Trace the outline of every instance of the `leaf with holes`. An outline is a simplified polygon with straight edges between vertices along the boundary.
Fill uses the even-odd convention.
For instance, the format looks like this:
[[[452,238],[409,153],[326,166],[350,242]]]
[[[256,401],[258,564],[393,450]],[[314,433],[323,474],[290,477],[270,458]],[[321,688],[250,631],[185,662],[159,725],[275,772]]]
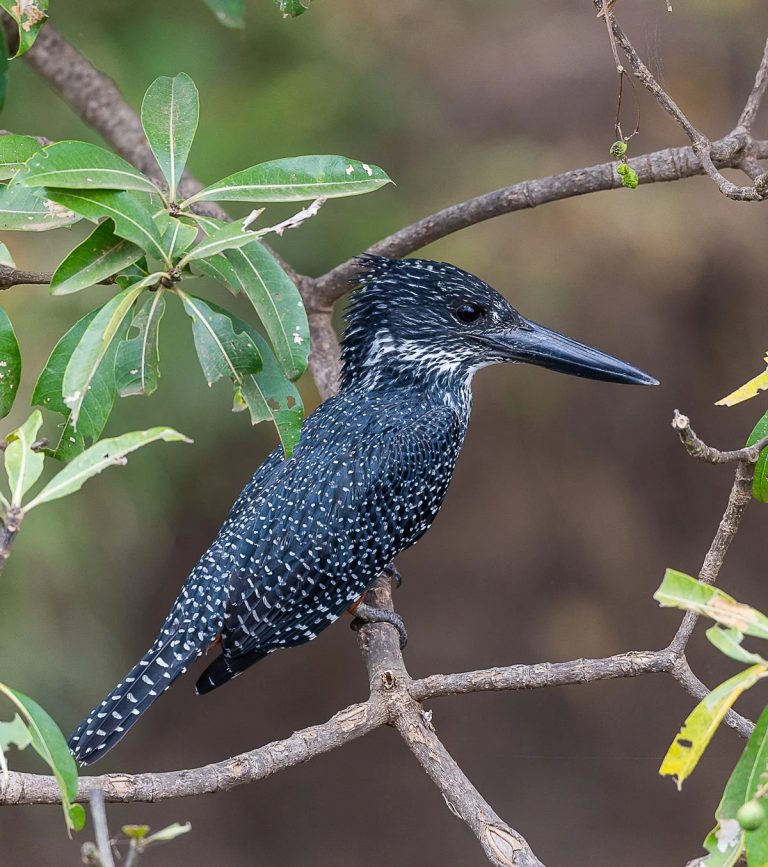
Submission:
[[[231,201],[274,202],[297,201],[355,195],[371,192],[392,181],[381,168],[337,155],[315,155],[274,160],[257,165],[226,177],[190,197],[184,204],[187,205],[195,201]]]
[[[77,141],[62,141],[47,146],[27,160],[27,170],[19,180],[26,186],[82,190],[94,189],[133,190],[157,194],[157,187],[132,165],[111,151],[93,144]]]
[[[755,637],[768,638],[768,617],[758,610],[738,602],[732,597],[717,588],[699,581],[692,577],[672,569],[667,569],[662,583],[653,598],[663,607],[671,607],[693,611],[700,615],[706,616],[726,626]]]
[[[762,502],[768,502],[768,447],[762,451],[756,464],[752,489],[754,498]],[[747,446],[751,446],[764,437],[768,436],[768,412],[766,412],[753,429],[747,441]]]
[[[114,233],[136,244],[150,256],[165,261],[165,254],[162,243],[162,234],[158,225],[153,218],[153,213],[149,206],[128,191],[106,190],[63,190],[46,188],[46,194],[51,200],[93,222],[99,222],[104,217],[110,218],[114,224]]]
[[[85,823],[85,812],[81,805],[73,803],[77,793],[77,768],[63,735],[54,721],[42,707],[29,697],[0,683],[0,693],[4,694],[15,706],[28,730],[29,743],[49,767],[56,779],[60,792],[65,819],[68,829],[81,830]]]
[[[135,337],[128,336],[119,344],[115,364],[115,380],[120,396],[141,395],[149,395],[156,390],[160,376],[159,363],[158,335],[160,322],[165,311],[164,293],[162,289],[152,293],[135,314],[129,328],[136,331]]]
[[[232,265],[241,289],[252,303],[266,330],[284,373],[291,381],[296,379],[306,370],[310,345],[309,327],[305,309],[298,289],[273,255],[257,240],[239,249],[227,251],[225,255]]]
[[[156,427],[145,431],[137,431],[102,440],[96,443],[75,458],[50,481],[43,489],[26,507],[28,511],[42,504],[71,494],[79,490],[86,481],[110,466],[126,464],[126,455],[146,445],[161,440],[168,442],[180,441],[191,443],[189,438],[169,427]]]
[[[122,291],[103,306],[97,313],[85,329],[80,340],[68,361],[63,378],[63,401],[71,411],[71,422],[73,429],[77,430],[78,421],[84,402],[99,368],[139,295],[144,291],[141,282]]]
[[[0,179],[10,179],[19,171],[30,157],[42,150],[42,146],[34,137],[21,135],[2,135],[0,139]]]
[[[227,27],[238,29],[242,29],[245,25],[244,15],[245,11],[244,0],[205,0],[206,4],[213,12],[220,23]]]
[[[19,751],[24,749],[31,744],[31,737],[27,726],[19,715],[17,713],[10,722],[0,721],[0,771],[7,784],[8,776],[8,766],[6,754],[11,746],[16,747]]]
[[[42,423],[42,416],[39,410],[35,410],[23,425],[7,435],[6,439],[8,444],[5,450],[5,468],[11,495],[10,501],[12,506],[21,507],[23,496],[35,483],[39,478],[43,470],[44,462],[44,456],[41,452],[32,450],[32,446],[37,439],[37,435]]]
[[[298,17],[306,12],[312,0],[275,0],[280,10],[284,17]]]
[[[21,374],[21,355],[17,339],[11,322],[4,309],[0,306],[0,418],[7,416],[11,409],[18,391]]]
[[[50,284],[50,292],[55,295],[69,294],[94,285],[116,274],[142,257],[143,252],[140,247],[114,233],[114,223],[108,219],[98,225],[91,235],[69,253],[54,272]]]
[[[762,678],[768,676],[768,664],[762,663],[744,670],[712,690],[696,707],[686,720],[663,760],[659,771],[660,775],[674,776],[679,790],[684,781],[693,771],[725,714],[739,696]]]
[[[177,293],[181,298],[187,313],[193,321],[193,335],[199,360],[209,386],[224,376],[229,377],[237,385],[242,385],[244,375],[259,372],[262,367],[262,360],[256,344],[244,328],[236,330],[233,317],[225,311],[201,299],[183,292],[177,289]]]
[[[141,108],[141,121],[150,147],[169,186],[169,201],[175,202],[179,183],[181,179],[196,131],[199,117],[199,99],[197,89],[192,79],[186,73],[181,73],[172,78],[165,76],[156,79],[147,90]]]
[[[20,57],[32,47],[43,24],[47,19],[48,0],[0,0],[0,7],[17,23],[19,43],[15,57]]]
[[[54,458],[66,461],[79,454],[93,441],[97,440],[105,427],[117,396],[115,380],[115,361],[118,348],[129,327],[129,318],[125,319],[95,372],[81,408],[76,431],[73,427],[70,410],[63,400],[63,377],[69,360],[89,325],[102,308],[100,307],[91,311],[71,328],[56,345],[37,381],[31,403],[65,416],[65,422],[57,445],[47,452]]]
[[[71,225],[81,219],[73,210],[41,197],[33,190],[17,183],[6,185],[0,185],[0,230],[21,231],[45,231]]]
[[[762,778],[768,768],[768,706],[762,712],[736,766],[731,774],[716,812],[719,830],[726,823],[736,821],[736,814],[741,806],[751,800],[764,782]],[[758,865],[768,863],[768,823],[764,822],[759,828],[744,833],[739,827],[738,835],[741,842],[746,844],[749,865]]]

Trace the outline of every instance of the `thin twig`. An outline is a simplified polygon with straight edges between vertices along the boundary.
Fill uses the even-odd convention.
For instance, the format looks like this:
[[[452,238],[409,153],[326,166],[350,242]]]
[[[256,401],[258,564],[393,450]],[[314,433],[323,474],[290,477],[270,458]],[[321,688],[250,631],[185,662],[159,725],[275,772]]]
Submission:
[[[765,44],[762,58],[756,74],[754,83],[738,122],[739,126],[749,131],[751,130],[768,85],[768,38]]]
[[[107,821],[104,794],[101,788],[97,785],[92,785],[89,792],[90,806],[99,858],[102,867],[115,867]]]
[[[634,74],[643,85],[654,97],[664,110],[672,117],[688,136],[705,172],[711,177],[723,194],[732,199],[740,201],[760,201],[764,195],[753,186],[740,186],[730,181],[719,171],[712,158],[712,142],[697,129],[674,100],[658,82],[644,63],[613,15],[606,15],[612,33],[623,52]],[[756,113],[764,88],[761,72],[759,70],[753,98],[751,93],[748,105],[753,106]],[[603,0],[592,0],[598,11],[602,11]],[[748,128],[744,127],[742,132],[746,133]]]

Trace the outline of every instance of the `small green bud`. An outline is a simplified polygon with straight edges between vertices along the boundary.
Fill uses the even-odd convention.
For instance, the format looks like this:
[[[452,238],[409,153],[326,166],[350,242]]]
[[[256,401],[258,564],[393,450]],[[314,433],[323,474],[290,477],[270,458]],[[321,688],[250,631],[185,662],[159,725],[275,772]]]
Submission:
[[[628,174],[630,170],[630,168],[627,164],[622,162],[616,166],[616,170],[619,175],[624,176]]]
[[[747,831],[753,831],[759,828],[763,823],[766,816],[765,809],[759,800],[753,799],[742,805],[737,811],[736,818],[740,826]]]
[[[617,158],[624,156],[627,151],[627,142],[619,140],[612,144],[609,151],[611,156]]]
[[[622,175],[622,186],[633,189],[637,188],[639,181],[638,176],[635,170],[628,166],[627,167],[628,171]]]

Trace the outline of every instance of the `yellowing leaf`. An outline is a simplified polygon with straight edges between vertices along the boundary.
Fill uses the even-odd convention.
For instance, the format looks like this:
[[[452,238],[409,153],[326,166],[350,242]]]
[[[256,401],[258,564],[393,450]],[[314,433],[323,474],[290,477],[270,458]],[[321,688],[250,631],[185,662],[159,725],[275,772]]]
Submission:
[[[759,679],[768,676],[768,664],[759,664],[746,669],[718,686],[702,700],[688,717],[670,746],[662,762],[659,774],[674,776],[679,790],[686,778],[692,773],[725,714],[742,692],[754,685]]]
[[[732,406],[757,396],[759,393],[768,389],[768,370],[767,370],[753,378],[739,388],[715,403],[717,405]],[[764,360],[768,365],[768,355],[766,355]]]

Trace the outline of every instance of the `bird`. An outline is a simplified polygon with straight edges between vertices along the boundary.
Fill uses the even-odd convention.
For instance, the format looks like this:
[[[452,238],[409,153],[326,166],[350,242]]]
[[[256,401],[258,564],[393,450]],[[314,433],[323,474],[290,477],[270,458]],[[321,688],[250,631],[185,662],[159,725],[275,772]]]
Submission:
[[[358,259],[357,287],[351,293],[342,341],[340,389],[305,419],[299,442],[288,459],[278,446],[249,479],[214,540],[192,570],[151,648],[69,737],[70,750],[81,765],[90,765],[114,747],[156,700],[197,658],[215,648],[220,651],[196,682],[199,695],[213,691],[271,653],[310,641],[350,608],[364,620],[389,622],[405,634],[399,617],[364,604],[364,593],[396,557],[423,537],[442,506],[466,433],[472,405],[472,379],[480,368],[501,363],[530,363],[571,375],[617,383],[656,385],[658,381],[631,365],[523,317],[500,293],[476,276],[445,262],[364,255]]]

